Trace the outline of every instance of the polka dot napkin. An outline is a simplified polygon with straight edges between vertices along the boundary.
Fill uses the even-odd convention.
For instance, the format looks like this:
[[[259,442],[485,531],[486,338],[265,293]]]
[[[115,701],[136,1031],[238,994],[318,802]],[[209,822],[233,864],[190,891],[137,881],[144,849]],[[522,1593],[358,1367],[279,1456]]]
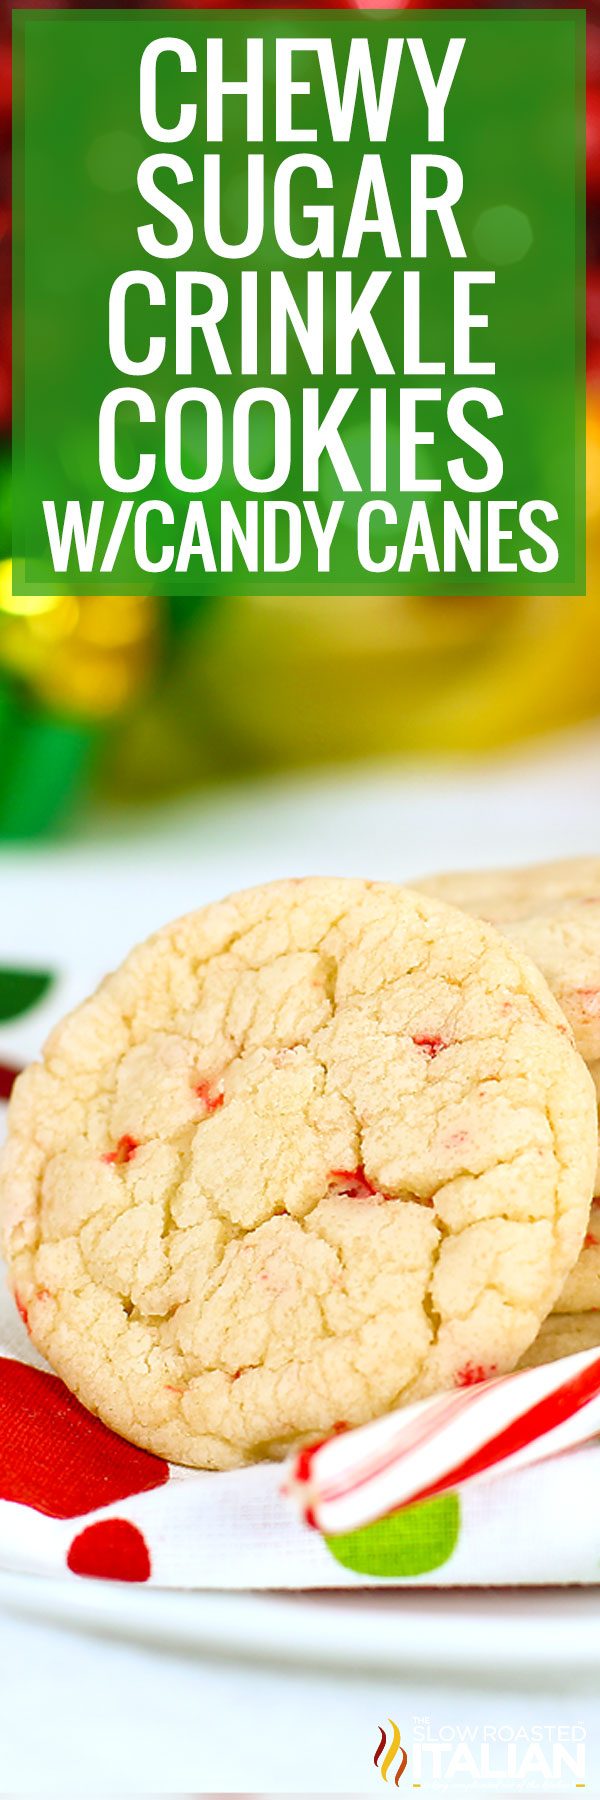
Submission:
[[[0,1285],[0,1569],[77,1579],[83,1576],[180,1588],[323,1588],[407,1583],[440,1586],[589,1583],[600,1581],[600,1443],[519,1475],[442,1496],[340,1537],[328,1538],[302,1524],[281,1491],[282,1467],[271,1464],[219,1475],[182,1470],[127,1444],[84,1410],[33,1349],[2,1278]],[[19,969],[0,967],[0,1112],[4,1110],[15,1071],[36,1052],[50,1026],[63,1010],[70,981],[43,969]]]

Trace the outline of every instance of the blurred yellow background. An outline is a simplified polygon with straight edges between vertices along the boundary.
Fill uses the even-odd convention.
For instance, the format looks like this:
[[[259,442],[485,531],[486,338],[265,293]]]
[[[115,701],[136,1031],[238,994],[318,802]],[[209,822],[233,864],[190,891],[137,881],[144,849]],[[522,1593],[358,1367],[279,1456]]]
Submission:
[[[107,775],[113,791],[129,797],[180,788],[210,776],[420,752],[472,751],[503,744],[595,714],[600,708],[600,402],[590,397],[587,424],[588,591],[586,597],[510,599],[318,598],[220,601],[198,617],[182,637],[165,680],[117,735]]]
[[[187,602],[182,616],[176,604],[150,598],[13,598],[10,561],[0,564],[0,838],[36,836],[61,826],[81,796],[97,793],[112,805],[158,799],[220,779],[338,762],[487,750],[596,715],[600,710],[600,399],[591,394],[587,414],[587,595],[578,598],[286,597],[279,599],[238,598]]]

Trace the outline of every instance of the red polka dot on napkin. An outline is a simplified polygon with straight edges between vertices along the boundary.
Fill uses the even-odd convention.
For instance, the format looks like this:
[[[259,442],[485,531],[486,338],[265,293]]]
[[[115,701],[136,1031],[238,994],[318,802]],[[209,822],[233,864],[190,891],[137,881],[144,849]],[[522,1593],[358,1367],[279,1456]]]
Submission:
[[[133,1446],[112,1432],[82,1406],[58,1378],[17,1361],[0,1357],[0,1499],[22,1504],[52,1517],[66,1519],[116,1503],[127,1497],[159,1487],[169,1480],[169,1465],[163,1460]]]
[[[74,1573],[83,1576],[133,1582],[147,1582],[151,1572],[150,1556],[142,1532],[127,1520],[115,1518],[90,1525],[72,1541],[67,1557],[68,1568]]]

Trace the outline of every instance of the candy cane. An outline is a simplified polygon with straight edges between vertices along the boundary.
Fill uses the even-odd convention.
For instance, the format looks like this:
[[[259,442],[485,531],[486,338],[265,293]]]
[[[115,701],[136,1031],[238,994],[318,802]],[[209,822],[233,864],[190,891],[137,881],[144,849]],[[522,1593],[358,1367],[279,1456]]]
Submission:
[[[283,1491],[296,1501],[306,1521],[332,1536],[352,1530],[407,1505],[470,1482],[512,1472],[580,1445],[600,1433],[600,1352],[595,1349],[414,1404],[360,1428],[336,1436],[299,1452],[288,1465]]]

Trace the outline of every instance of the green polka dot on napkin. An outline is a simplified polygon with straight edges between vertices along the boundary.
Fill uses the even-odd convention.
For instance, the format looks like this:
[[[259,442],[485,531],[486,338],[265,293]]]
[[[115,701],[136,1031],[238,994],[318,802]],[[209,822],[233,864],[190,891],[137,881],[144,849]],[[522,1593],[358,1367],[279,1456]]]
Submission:
[[[325,1542],[333,1557],[346,1568],[361,1574],[383,1578],[408,1577],[427,1573],[448,1561],[457,1544],[460,1530],[460,1508],[457,1494],[449,1493],[399,1511],[375,1523],[346,1534],[325,1537]]]

